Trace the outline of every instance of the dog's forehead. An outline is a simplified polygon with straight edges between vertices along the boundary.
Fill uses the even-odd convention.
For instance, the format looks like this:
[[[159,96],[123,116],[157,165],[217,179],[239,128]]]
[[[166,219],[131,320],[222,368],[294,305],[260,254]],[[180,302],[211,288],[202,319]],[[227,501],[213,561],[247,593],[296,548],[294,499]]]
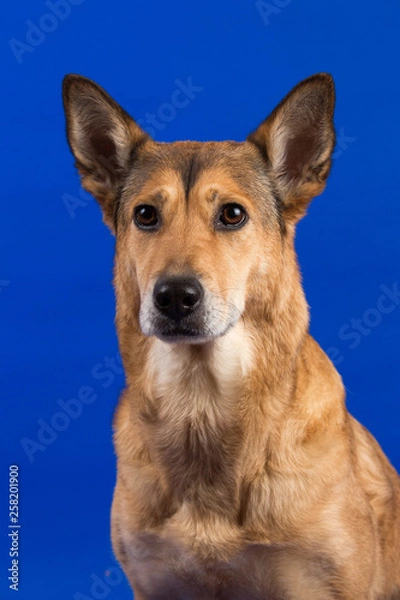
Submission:
[[[245,142],[227,142],[183,142],[146,144],[139,154],[132,163],[132,167],[128,177],[126,188],[131,196],[140,193],[141,189],[149,184],[159,185],[169,179],[183,187],[187,201],[190,193],[198,181],[206,181],[209,177],[209,183],[220,184],[229,179],[245,194],[256,197],[271,191],[272,187],[267,171],[267,167],[263,159],[253,145]]]

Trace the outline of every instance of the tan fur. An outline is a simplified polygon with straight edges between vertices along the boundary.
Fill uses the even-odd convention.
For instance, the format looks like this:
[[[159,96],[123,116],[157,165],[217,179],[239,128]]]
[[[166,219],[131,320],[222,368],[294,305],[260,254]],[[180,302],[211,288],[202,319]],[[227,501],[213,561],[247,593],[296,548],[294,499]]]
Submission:
[[[334,141],[332,118],[334,100],[332,79],[322,74],[300,83],[246,142],[155,144],[93,83],[73,75],[66,79],[65,100],[70,132],[82,131],[79,120],[89,108],[88,91],[97,111],[112,112],[89,142],[69,137],[86,188],[96,193],[110,227],[116,231],[115,285],[117,297],[117,331],[128,383],[116,411],[114,424],[118,471],[112,511],[113,547],[138,599],[309,600],[394,600],[400,598],[400,485],[398,477],[372,436],[346,412],[343,382],[330,361],[308,332],[308,311],[301,285],[294,247],[295,224],[311,198],[322,191],[328,174]],[[168,343],[146,332],[150,326],[154,284],[162,274],[178,275],[190,272],[202,279],[208,305],[209,338],[199,343]],[[240,230],[219,232],[213,226],[216,212],[227,201],[244,206],[250,218]],[[138,231],[131,222],[135,205],[153,204],[162,215],[162,225],[156,233]],[[103,146],[115,147],[111,172],[95,156]]]

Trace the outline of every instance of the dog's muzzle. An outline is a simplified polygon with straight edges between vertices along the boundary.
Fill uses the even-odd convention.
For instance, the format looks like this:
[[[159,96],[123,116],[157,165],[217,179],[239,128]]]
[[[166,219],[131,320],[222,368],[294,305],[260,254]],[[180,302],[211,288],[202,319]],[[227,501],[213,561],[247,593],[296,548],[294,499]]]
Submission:
[[[163,278],[159,279],[154,288],[153,297],[154,305],[161,314],[174,322],[178,324],[184,319],[193,314],[200,307],[204,294],[203,288],[197,279],[193,278],[169,277],[171,278]]]
[[[185,339],[196,338],[202,335],[203,324],[203,311],[204,289],[200,282],[194,277],[187,276],[183,277],[173,276],[175,277],[162,277],[156,282],[153,292],[153,304],[156,313],[155,318],[156,330],[156,334],[165,339],[173,340],[179,338]]]
[[[153,285],[152,289],[143,295],[139,315],[140,328],[145,336],[155,336],[164,342],[197,344],[207,342],[226,333],[240,319],[241,311],[231,302],[226,302],[222,298],[205,287],[200,279],[193,274],[188,273],[180,275],[160,275]]]

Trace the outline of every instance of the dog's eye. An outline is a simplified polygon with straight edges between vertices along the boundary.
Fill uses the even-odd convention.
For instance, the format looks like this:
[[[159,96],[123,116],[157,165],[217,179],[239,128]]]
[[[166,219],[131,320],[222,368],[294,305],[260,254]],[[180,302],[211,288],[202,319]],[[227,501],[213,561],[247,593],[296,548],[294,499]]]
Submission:
[[[154,206],[149,205],[145,204],[137,206],[134,212],[134,218],[135,222],[138,227],[143,229],[150,228],[154,228],[158,225],[159,221],[157,211]]]
[[[247,215],[245,211],[240,205],[231,203],[233,204],[228,204],[223,207],[220,213],[218,223],[220,226],[222,225],[229,228],[236,228],[242,226],[245,222],[247,218]]]

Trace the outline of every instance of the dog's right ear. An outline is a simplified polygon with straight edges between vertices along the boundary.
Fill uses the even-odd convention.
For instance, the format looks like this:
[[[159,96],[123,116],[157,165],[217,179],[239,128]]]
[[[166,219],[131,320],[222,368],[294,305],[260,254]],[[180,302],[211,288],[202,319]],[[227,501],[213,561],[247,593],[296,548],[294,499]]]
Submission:
[[[65,77],[63,83],[63,100],[66,117],[68,143],[76,160],[76,165],[81,177],[82,186],[97,199],[102,209],[105,223],[114,231],[115,202],[132,153],[147,140],[151,139],[119,105],[99,86],[90,80],[78,75],[70,74]]]
[[[310,200],[324,190],[331,164],[331,157],[335,141],[335,135],[333,123],[333,115],[335,99],[334,86],[332,77],[324,72],[310,77],[298,84],[281,102],[264,122],[248,137],[249,141],[257,146],[264,158],[276,183],[281,196],[286,222],[295,222],[303,215]]]

